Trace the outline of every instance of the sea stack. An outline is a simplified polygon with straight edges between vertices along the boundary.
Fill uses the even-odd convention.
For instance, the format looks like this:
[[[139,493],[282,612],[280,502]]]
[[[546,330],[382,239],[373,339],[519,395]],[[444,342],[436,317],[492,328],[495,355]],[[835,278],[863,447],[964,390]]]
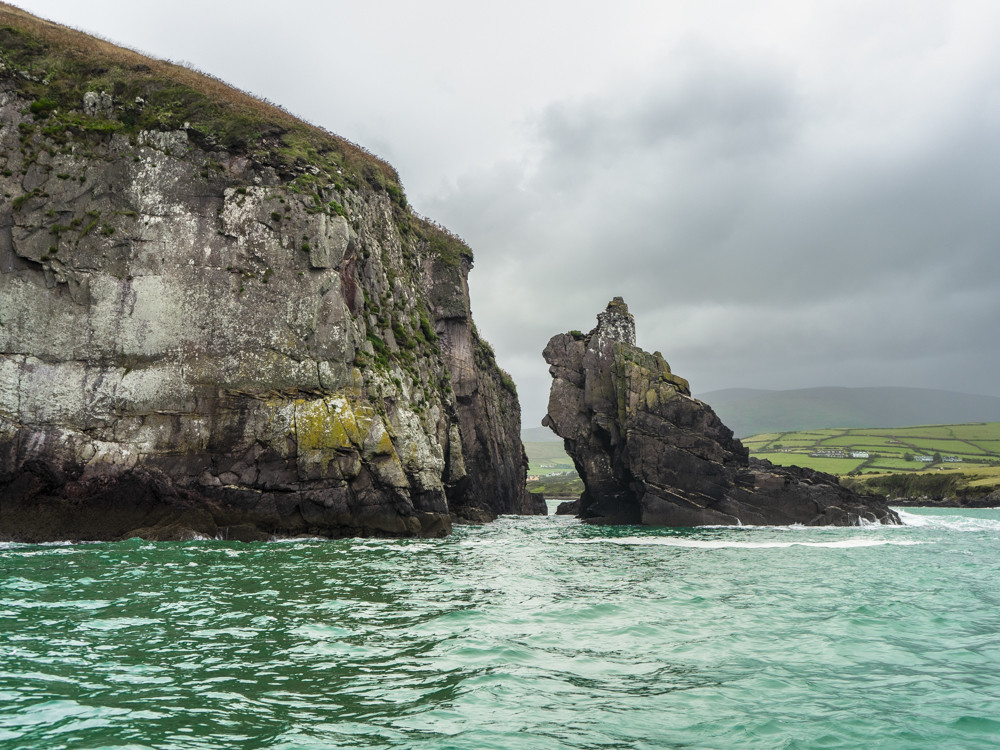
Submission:
[[[861,495],[840,485],[835,476],[798,467],[781,467],[749,457],[747,450],[720,420],[710,406],[692,397],[687,380],[675,375],[659,351],[651,354],[635,346],[635,321],[622,298],[617,296],[598,317],[597,326],[586,335],[576,331],[553,336],[543,352],[553,378],[545,424],[564,440],[565,447],[586,487],[579,503],[579,518],[592,523],[685,527],[701,525],[856,525],[866,522],[897,524],[900,520],[880,496]]]
[[[501,513],[545,512],[527,492],[517,392],[472,322],[467,281],[473,253],[459,237],[411,212],[394,168],[363,149],[195,71],[143,56],[0,4],[0,206],[0,541],[101,540],[137,536],[171,540],[199,535],[251,540],[294,535],[436,536],[448,533],[453,520],[488,520]]]

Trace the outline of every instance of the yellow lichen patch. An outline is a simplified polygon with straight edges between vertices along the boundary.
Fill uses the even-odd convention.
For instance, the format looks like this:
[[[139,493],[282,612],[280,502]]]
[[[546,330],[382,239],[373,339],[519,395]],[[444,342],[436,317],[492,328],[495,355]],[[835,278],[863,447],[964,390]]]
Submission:
[[[362,459],[372,467],[382,480],[395,486],[406,487],[407,481],[391,437],[381,417],[371,406],[341,393],[319,399],[300,399],[295,402],[295,429],[300,470],[310,475],[347,477],[356,476]]]
[[[376,455],[391,455],[395,453],[394,447],[391,440],[390,434],[386,431],[382,433],[382,434],[376,446],[374,451]]]
[[[685,395],[690,395],[691,391],[690,390],[689,382],[685,379],[679,376],[671,374],[661,376],[664,380],[671,384],[681,393]]]
[[[659,401],[659,396],[656,389],[650,388],[652,389],[647,390],[645,397],[647,409],[651,411],[655,409]]]
[[[381,420],[372,407],[344,392],[319,399],[299,399],[294,402],[297,463],[300,477],[307,479],[331,478],[341,480],[356,476],[360,470],[360,455],[374,424],[381,424]]]
[[[315,450],[345,450],[351,448],[361,448],[375,414],[373,410],[362,405],[352,405],[350,400],[342,396],[331,396],[326,398],[309,400],[302,399],[295,401],[295,429],[299,452]]]
[[[672,375],[671,370],[668,364],[659,351],[653,353],[653,357],[656,361],[658,371],[662,375]]]
[[[408,482],[390,435],[381,419],[376,418],[371,423],[364,445],[363,456],[382,481],[393,486],[404,488],[408,487]]]

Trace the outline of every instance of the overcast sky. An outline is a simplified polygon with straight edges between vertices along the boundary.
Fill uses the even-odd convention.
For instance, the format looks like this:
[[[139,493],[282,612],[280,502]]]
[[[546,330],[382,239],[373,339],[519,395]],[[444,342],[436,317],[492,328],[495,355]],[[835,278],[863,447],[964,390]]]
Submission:
[[[470,243],[477,259],[470,280],[475,321],[519,386],[525,426],[537,425],[544,413],[550,379],[540,353],[550,336],[571,329],[589,330],[611,297],[622,295],[635,315],[640,346],[663,353],[675,372],[689,379],[696,394],[727,387],[915,386],[1000,395],[1000,2],[912,0],[586,2],[342,1],[14,0],[21,8],[160,57],[191,64],[369,148],[397,167],[414,209],[447,225]]]

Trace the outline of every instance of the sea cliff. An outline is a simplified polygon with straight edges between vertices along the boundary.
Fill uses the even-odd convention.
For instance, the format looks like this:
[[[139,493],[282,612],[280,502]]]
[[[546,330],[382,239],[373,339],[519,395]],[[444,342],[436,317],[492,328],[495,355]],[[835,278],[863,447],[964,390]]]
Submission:
[[[195,534],[257,539],[278,535],[442,535],[455,519],[489,520],[498,514],[540,511],[524,488],[525,466],[516,389],[473,324],[467,284],[473,253],[460,238],[411,212],[394,169],[360,148],[206,76],[120,48],[0,5],[0,412],[0,539],[34,541],[50,539],[181,538]]]

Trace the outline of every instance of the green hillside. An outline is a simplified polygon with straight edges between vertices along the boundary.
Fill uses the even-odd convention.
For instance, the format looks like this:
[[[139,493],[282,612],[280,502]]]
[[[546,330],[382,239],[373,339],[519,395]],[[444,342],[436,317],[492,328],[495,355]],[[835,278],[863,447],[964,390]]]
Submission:
[[[561,438],[556,442],[547,439],[540,441],[525,440],[523,444],[529,459],[529,466],[527,488],[533,492],[541,492],[548,496],[567,497],[578,497],[583,490],[583,484],[576,471],[572,460],[564,450]]]
[[[524,446],[529,459],[529,475],[545,475],[564,474],[568,472],[575,474],[575,470],[572,460],[565,452],[562,441],[557,442],[525,442]]]
[[[560,476],[545,476],[527,481],[527,489],[532,492],[539,492],[548,497],[569,498],[577,498],[583,493],[583,482],[575,472],[570,475]]]
[[[798,465],[840,475],[939,472],[959,472],[987,477],[1000,472],[1000,422],[930,425],[900,428],[852,428],[766,433],[742,439],[743,443],[755,457],[767,459],[778,465]]]

